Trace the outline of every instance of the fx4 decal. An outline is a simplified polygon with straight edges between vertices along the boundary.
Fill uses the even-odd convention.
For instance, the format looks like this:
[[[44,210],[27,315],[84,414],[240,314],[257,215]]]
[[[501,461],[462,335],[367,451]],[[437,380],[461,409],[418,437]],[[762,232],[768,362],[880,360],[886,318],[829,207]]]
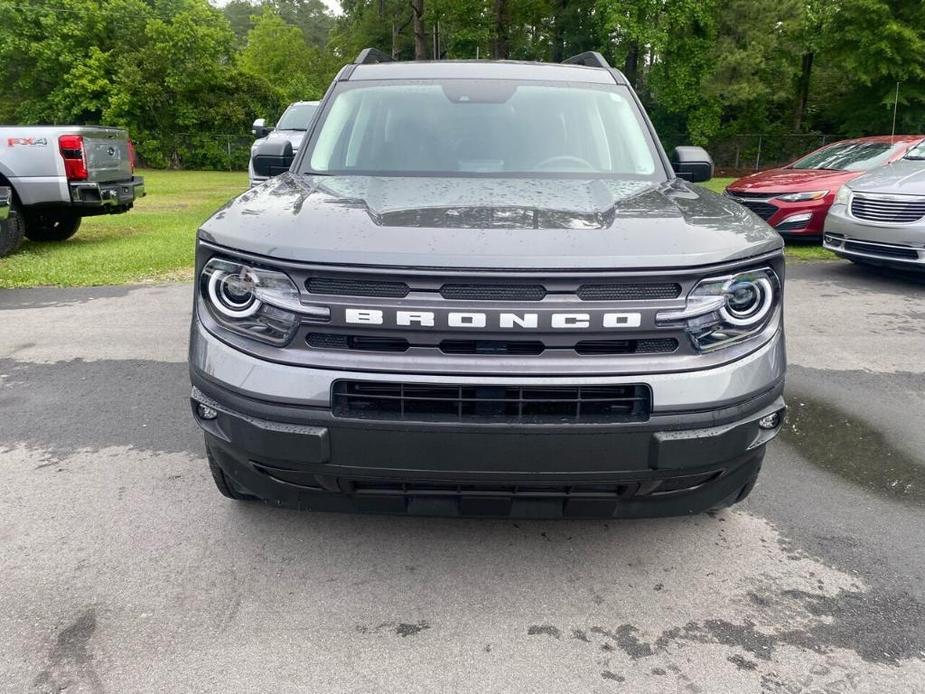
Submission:
[[[48,146],[47,138],[21,137],[11,137],[7,139],[7,144],[9,147],[20,146]]]

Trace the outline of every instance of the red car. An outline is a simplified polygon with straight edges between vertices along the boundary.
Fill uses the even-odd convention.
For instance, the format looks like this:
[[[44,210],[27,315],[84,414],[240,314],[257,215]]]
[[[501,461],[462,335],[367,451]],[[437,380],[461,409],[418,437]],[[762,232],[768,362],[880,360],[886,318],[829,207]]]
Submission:
[[[804,238],[821,238],[826,215],[840,187],[868,170],[901,158],[909,149],[925,139],[925,135],[868,136],[829,144],[783,167],[756,173],[736,180],[726,188],[726,194],[756,213],[784,236]]]

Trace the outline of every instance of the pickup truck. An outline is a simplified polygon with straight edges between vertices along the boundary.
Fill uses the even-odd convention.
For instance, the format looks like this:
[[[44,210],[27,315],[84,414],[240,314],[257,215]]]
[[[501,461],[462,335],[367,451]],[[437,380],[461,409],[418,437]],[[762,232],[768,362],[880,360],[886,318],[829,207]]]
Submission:
[[[12,188],[8,218],[0,223],[0,257],[15,250],[23,236],[35,241],[63,241],[76,233],[84,216],[126,212],[131,209],[136,199],[145,195],[143,179],[134,175],[134,150],[126,131],[118,128],[90,126],[0,126],[0,187]]]

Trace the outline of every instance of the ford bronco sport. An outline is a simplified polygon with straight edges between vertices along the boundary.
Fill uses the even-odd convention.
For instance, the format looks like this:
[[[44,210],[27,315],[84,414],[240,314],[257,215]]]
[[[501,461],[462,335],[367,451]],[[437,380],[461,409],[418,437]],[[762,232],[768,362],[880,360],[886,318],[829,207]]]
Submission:
[[[749,494],[784,412],[783,262],[781,237],[749,210],[689,182],[710,178],[713,163],[700,148],[679,147],[670,162],[626,77],[592,52],[559,64],[503,62],[393,62],[369,48],[336,76],[295,159],[282,143],[278,155],[288,171],[240,195],[202,225],[198,235],[195,306],[190,349],[193,414],[203,431],[214,482],[226,497],[306,509],[415,514],[550,517],[647,516],[694,513],[735,503]]]

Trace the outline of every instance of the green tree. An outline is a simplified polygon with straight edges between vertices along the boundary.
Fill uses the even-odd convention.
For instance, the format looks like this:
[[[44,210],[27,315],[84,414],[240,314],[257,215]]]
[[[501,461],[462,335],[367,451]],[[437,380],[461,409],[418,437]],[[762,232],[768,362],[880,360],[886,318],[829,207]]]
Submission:
[[[307,43],[301,29],[287,22],[268,5],[255,20],[253,27],[247,35],[247,44],[237,59],[244,72],[258,79],[263,79],[280,94],[282,100],[288,101],[319,99],[330,82],[337,65],[323,52]]]

